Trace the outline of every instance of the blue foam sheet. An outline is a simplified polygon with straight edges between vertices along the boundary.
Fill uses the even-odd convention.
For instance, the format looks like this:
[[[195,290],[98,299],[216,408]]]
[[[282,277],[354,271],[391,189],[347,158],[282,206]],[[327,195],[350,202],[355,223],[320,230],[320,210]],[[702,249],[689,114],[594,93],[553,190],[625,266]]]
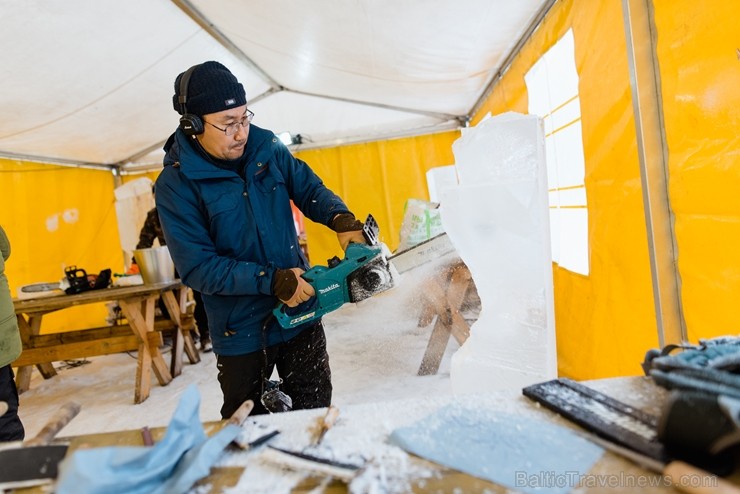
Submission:
[[[412,425],[394,430],[390,437],[390,442],[413,454],[450,468],[526,493],[566,493],[578,484],[579,478],[588,472],[603,453],[603,449],[576,434],[568,429],[545,420],[481,409],[472,405],[454,404],[443,408]]]

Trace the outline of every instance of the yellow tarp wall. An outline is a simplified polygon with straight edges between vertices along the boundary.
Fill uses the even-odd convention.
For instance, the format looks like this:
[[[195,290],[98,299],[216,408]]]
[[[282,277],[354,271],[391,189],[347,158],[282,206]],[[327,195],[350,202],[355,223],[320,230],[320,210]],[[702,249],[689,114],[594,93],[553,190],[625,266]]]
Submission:
[[[685,0],[656,0],[655,10],[658,35],[658,54],[662,82],[666,135],[669,152],[669,190],[672,208],[675,215],[675,232],[678,248],[678,265],[682,283],[682,301],[689,339],[694,342],[701,338],[740,333],[740,313],[737,308],[740,295],[740,30],[737,23],[740,18],[740,2],[692,2]]]
[[[639,365],[648,349],[658,347],[646,231],[621,1],[570,0],[558,3],[521,52],[473,121],[474,125],[488,112],[496,114],[511,110],[526,113],[528,102],[524,74],[569,29],[573,29],[581,106],[589,218],[590,274],[585,277],[554,265],[557,344],[560,375],[583,379],[642,373]],[[686,1],[656,0],[655,13],[664,110],[669,152],[669,196],[676,218],[678,261],[689,340],[740,332],[740,320],[734,301],[740,292],[740,258],[735,247],[740,240],[740,202],[736,198],[740,185],[738,132],[740,121],[740,67],[737,49],[740,44],[736,21],[740,12],[740,4],[729,2],[698,3]]]
[[[96,274],[107,268],[120,273],[123,267],[123,258],[119,239],[113,192],[113,176],[111,172],[23,162],[0,159],[0,221],[11,242],[11,256],[6,264],[6,272],[14,296],[19,286],[39,282],[57,282],[64,278],[64,268],[75,265],[90,274]],[[108,312],[104,304],[90,304],[44,315],[41,330],[45,333],[105,325]]]

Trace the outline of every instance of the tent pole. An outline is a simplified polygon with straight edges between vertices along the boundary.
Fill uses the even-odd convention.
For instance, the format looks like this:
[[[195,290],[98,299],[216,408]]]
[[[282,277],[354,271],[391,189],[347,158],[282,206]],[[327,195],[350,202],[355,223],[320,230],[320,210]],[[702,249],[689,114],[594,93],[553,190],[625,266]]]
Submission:
[[[219,30],[188,0],[172,0],[175,5],[191,18],[216,40],[252,70],[260,76],[274,90],[279,91],[283,89],[281,85],[268,74],[235,45],[230,39]]]
[[[464,127],[467,121],[467,117],[458,115],[436,112],[414,109],[406,107],[376,103],[353,99],[295,90],[288,88],[284,88],[285,91],[290,93],[343,102],[372,107],[421,115],[437,119],[441,121],[457,120],[460,126]]]
[[[681,282],[677,264],[677,248],[674,231],[674,222],[668,190],[668,156],[663,115],[659,65],[657,57],[655,31],[652,0],[622,0],[634,117],[645,214],[659,345],[674,344],[687,341],[687,335],[681,300]]]
[[[494,88],[499,82],[503,75],[508,69],[518,54],[537,28],[542,22],[547,14],[556,2],[556,0],[547,0],[535,15],[532,21],[524,33],[519,39],[502,63],[492,75],[485,89],[481,94],[468,113],[468,121],[472,120],[488,99]]]
[[[89,169],[110,171],[114,170],[115,165],[111,164],[106,164],[85,162],[68,159],[31,155],[15,154],[17,153],[0,152],[0,158],[25,162],[29,162],[38,163],[46,165],[55,165],[68,167]]]

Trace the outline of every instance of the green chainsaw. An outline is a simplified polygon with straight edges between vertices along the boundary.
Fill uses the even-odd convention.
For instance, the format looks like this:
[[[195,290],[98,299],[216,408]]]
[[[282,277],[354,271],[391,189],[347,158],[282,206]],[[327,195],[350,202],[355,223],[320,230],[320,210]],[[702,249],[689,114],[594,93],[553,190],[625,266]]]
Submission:
[[[315,303],[305,313],[288,314],[286,305],[281,303],[272,311],[282,327],[288,329],[307,323],[339,308],[347,302],[356,303],[389,289],[395,285],[399,275],[388,260],[389,251],[385,245],[378,240],[379,228],[373,216],[369,215],[363,227],[363,234],[368,244],[350,243],[345,252],[345,258],[341,260],[336,256],[328,260],[328,266],[314,266],[301,276],[315,288]]]

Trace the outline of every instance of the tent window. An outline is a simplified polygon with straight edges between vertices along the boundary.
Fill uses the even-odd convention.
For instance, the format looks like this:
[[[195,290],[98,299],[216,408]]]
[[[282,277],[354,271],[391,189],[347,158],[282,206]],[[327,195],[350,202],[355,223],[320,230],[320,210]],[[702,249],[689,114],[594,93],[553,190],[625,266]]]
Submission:
[[[529,100],[529,113],[538,115],[543,119],[545,136],[551,230],[552,258],[563,268],[585,275],[589,275],[588,214],[586,189],[584,184],[585,170],[581,124],[580,100],[578,90],[578,74],[576,69],[573,33],[570,29],[559,41],[538,60],[525,76]]]

